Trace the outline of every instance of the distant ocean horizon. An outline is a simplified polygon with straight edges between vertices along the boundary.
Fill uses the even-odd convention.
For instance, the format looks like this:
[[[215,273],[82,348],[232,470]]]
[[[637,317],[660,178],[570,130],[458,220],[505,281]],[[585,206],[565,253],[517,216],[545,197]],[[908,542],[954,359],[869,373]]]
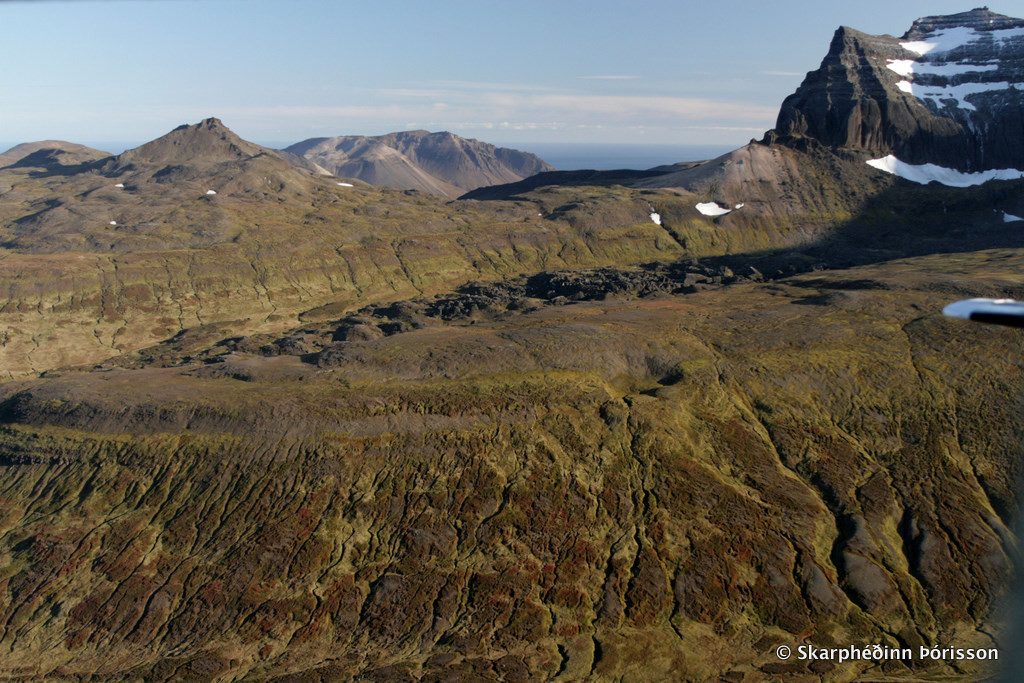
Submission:
[[[598,170],[632,169],[643,170],[663,165],[689,161],[701,161],[715,158],[740,147],[743,143],[730,145],[639,144],[624,143],[513,143],[500,145],[536,155],[559,170],[593,169]]]
[[[741,144],[727,145],[644,144],[626,143],[490,143],[534,154],[559,170],[593,169],[598,170],[631,169],[643,170],[662,165],[691,161],[700,161],[715,158],[741,146]],[[139,142],[86,142],[81,144],[113,154],[117,154],[145,143]],[[279,150],[293,143],[276,141],[256,143]],[[0,153],[19,143],[0,143]]]

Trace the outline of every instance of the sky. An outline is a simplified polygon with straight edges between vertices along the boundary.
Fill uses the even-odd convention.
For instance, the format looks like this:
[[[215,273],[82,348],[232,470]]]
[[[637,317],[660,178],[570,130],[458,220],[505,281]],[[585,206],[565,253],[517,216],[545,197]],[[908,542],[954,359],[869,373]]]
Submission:
[[[971,3],[886,0],[815,2],[783,0],[764,2],[661,0],[471,0],[0,0],[0,145],[53,138],[110,148],[152,140],[181,124],[216,116],[246,140],[279,146],[318,136],[375,135],[410,129],[445,130],[497,144],[554,143],[744,144],[773,126],[781,102],[824,57],[835,29],[842,24],[870,33],[903,34],[916,17],[970,10]],[[1024,15],[1020,0],[990,9],[1013,16]]]

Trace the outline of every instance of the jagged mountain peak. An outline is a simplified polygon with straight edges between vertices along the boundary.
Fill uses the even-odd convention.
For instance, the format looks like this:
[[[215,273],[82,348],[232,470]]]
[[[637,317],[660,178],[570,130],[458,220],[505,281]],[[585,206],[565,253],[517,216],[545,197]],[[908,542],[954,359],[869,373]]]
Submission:
[[[1024,167],[1024,20],[993,13],[984,7],[957,14],[920,18],[902,38],[871,35],[841,26],[818,70],[810,72],[797,91],[783,102],[775,129],[768,139],[812,138],[832,148],[864,152],[876,157],[891,155],[906,163],[919,165],[929,163],[963,172]]]

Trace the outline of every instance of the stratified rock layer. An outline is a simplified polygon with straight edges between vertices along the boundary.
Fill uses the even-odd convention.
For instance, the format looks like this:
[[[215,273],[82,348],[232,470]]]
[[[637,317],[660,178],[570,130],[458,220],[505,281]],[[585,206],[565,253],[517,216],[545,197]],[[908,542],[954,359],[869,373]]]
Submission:
[[[915,164],[932,163],[966,172],[995,168],[1020,168],[1024,163],[1024,21],[980,9],[960,14],[919,19],[902,39],[868,35],[846,27],[839,28],[819,69],[809,73],[799,89],[784,101],[772,137],[811,137],[831,147],[866,151],[873,156],[893,154],[903,161]]]

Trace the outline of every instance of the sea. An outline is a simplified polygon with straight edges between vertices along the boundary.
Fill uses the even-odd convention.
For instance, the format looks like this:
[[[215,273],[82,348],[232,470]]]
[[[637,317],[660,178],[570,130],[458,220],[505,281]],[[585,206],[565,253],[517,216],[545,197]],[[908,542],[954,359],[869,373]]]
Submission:
[[[501,145],[534,154],[559,170],[593,169],[598,170],[632,169],[643,170],[658,166],[683,162],[713,159],[737,148],[743,144],[721,145],[683,145],[608,143],[512,143]]]
[[[598,170],[631,169],[641,170],[674,163],[712,159],[740,147],[740,144],[722,145],[642,144],[614,143],[491,143],[535,154],[559,170],[593,169]],[[82,142],[89,147],[116,154],[144,143],[123,141],[113,142]],[[261,141],[256,143],[278,150],[292,143],[277,141]],[[0,143],[0,153],[18,143]]]

